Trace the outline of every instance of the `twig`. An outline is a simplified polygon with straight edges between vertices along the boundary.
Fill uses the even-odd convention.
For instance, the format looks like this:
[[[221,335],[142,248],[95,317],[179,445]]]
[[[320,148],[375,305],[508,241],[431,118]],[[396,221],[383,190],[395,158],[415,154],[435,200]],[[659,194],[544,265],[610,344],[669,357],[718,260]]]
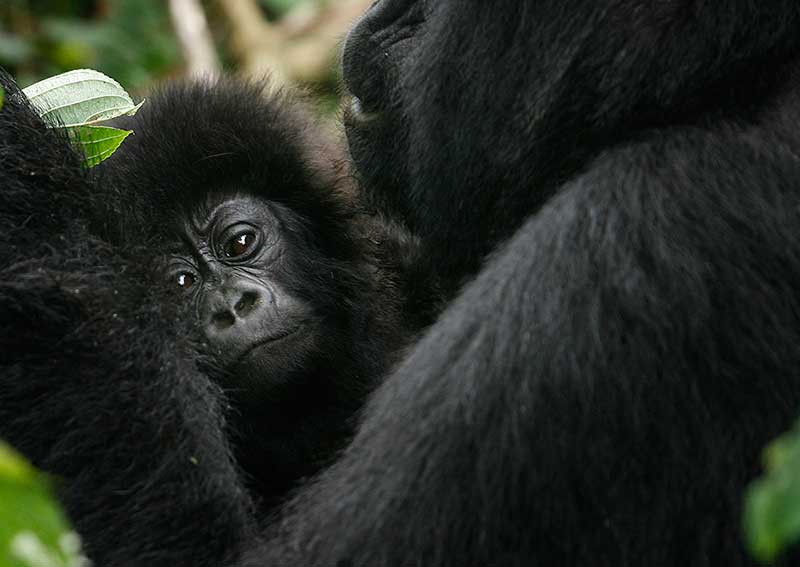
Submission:
[[[169,6],[172,22],[181,46],[187,66],[187,73],[192,76],[213,76],[219,72],[219,64],[203,8],[197,0],[169,0]]]

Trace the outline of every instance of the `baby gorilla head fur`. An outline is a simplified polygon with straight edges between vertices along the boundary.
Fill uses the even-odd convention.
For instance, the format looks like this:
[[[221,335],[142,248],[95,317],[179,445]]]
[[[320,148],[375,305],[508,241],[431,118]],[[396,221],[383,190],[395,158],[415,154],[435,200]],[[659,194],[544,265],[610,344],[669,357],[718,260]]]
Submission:
[[[299,105],[282,94],[265,95],[261,86],[227,80],[171,85],[152,95],[137,116],[123,122],[136,133],[100,170],[102,186],[109,188],[108,208],[98,217],[99,231],[110,240],[156,266],[156,282],[174,290],[173,299],[185,305],[187,331],[196,335],[201,367],[227,390],[232,404],[232,433],[238,460],[267,504],[279,499],[297,479],[311,473],[332,454],[349,431],[353,414],[407,339],[422,311],[409,305],[413,294],[404,291],[404,265],[411,265],[414,244],[401,230],[362,210],[336,151]]]

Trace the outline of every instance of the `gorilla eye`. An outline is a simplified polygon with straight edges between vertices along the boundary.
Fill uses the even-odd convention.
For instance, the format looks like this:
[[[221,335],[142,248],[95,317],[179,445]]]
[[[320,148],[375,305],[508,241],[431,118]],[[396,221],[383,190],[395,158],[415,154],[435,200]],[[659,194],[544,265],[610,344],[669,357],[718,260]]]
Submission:
[[[180,288],[188,290],[193,286],[196,280],[195,276],[192,273],[184,272],[177,275],[176,280],[177,283]]]
[[[226,257],[230,258],[234,258],[242,256],[249,252],[253,245],[256,239],[256,234],[251,231],[237,233],[225,244],[224,251]]]

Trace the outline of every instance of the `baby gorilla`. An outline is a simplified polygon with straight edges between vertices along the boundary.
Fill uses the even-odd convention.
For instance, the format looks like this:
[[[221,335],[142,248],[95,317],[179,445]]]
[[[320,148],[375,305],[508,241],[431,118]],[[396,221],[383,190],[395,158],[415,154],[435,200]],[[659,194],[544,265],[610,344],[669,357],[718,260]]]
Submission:
[[[196,338],[201,368],[225,389],[231,404],[230,433],[237,460],[266,507],[277,503],[298,479],[312,473],[328,460],[350,432],[354,414],[426,315],[428,300],[410,287],[416,244],[402,230],[368,211],[359,201],[339,155],[301,106],[284,94],[265,95],[261,86],[229,80],[173,84],[152,95],[137,116],[120,124],[136,133],[99,170],[99,183],[110,194],[95,229],[108,240],[153,266],[158,286],[166,282],[175,300],[185,305],[184,330]]]

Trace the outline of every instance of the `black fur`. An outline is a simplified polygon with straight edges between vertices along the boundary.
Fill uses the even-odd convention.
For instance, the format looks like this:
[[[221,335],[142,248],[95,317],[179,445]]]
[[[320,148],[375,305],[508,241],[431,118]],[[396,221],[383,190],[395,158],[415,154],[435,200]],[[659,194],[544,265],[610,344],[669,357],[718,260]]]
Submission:
[[[800,406],[800,13],[797,2],[588,1],[378,1],[349,37],[344,56],[344,80],[359,99],[348,117],[349,145],[372,198],[404,218],[420,236],[432,270],[442,273],[454,298],[446,311],[370,401],[357,437],[339,461],[299,495],[252,565],[459,566],[591,565],[596,566],[753,565],[742,545],[740,522],[743,489],[758,471],[760,451],[768,440],[790,425]]]

